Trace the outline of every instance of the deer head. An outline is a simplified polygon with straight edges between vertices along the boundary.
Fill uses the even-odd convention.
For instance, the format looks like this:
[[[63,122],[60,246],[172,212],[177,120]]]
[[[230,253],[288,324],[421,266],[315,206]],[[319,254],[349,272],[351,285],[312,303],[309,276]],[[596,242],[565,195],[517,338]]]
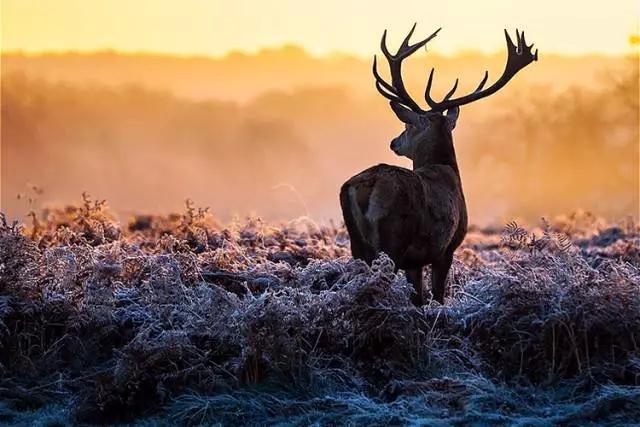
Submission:
[[[389,65],[391,77],[391,83],[386,82],[379,74],[377,68],[377,59],[374,55],[373,71],[376,81],[376,87],[381,94],[390,101],[390,105],[395,114],[405,125],[405,130],[391,142],[391,148],[396,154],[408,157],[414,161],[414,166],[426,163],[452,163],[455,167],[455,155],[453,149],[451,134],[456,125],[460,106],[470,103],[495,93],[501,88],[519,71],[532,62],[537,60],[537,50],[532,52],[533,45],[526,45],[524,33],[516,30],[517,47],[505,29],[508,56],[505,68],[501,77],[494,84],[483,90],[489,76],[487,71],[474,92],[457,98],[452,98],[458,86],[458,78],[450,91],[438,103],[430,95],[435,70],[431,69],[425,91],[425,99],[430,109],[423,110],[409,95],[402,80],[401,67],[403,60],[424,46],[438,34],[440,28],[425,39],[414,44],[410,44],[410,39],[416,27],[415,23],[395,54],[390,53],[386,44],[386,29],[381,39],[381,49]]]

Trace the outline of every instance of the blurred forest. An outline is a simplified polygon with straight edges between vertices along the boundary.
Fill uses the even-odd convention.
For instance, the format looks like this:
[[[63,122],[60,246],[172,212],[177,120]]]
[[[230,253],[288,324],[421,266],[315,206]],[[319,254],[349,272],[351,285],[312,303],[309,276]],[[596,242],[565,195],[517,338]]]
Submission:
[[[13,216],[24,216],[30,209],[77,200],[83,191],[108,201],[118,214],[179,211],[188,197],[223,220],[254,212],[272,221],[306,215],[318,220],[341,218],[337,196],[341,182],[366,167],[383,161],[410,167],[410,162],[392,155],[387,143],[403,128],[373,87],[369,61],[347,56],[313,57],[293,45],[251,54],[233,53],[218,59],[119,54],[114,52],[29,55],[5,53],[2,58],[2,210]],[[454,136],[472,223],[488,224],[514,217],[529,220],[583,208],[608,217],[638,216],[639,139],[638,128],[638,57],[566,57],[541,55],[541,59],[496,95],[464,108]],[[406,78],[414,97],[420,100],[428,66],[436,66],[436,90],[442,95],[460,75],[460,92],[474,88],[486,67],[491,81],[500,75],[505,56],[468,53],[450,57],[422,53],[407,61]]]

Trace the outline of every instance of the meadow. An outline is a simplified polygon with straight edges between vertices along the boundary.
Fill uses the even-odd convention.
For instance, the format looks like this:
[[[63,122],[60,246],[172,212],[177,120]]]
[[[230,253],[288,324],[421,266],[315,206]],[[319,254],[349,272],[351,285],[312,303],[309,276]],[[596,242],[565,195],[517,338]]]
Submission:
[[[374,88],[370,60],[344,54],[317,57],[294,45],[248,53],[232,52],[218,58],[115,52],[2,53],[0,272],[0,424],[53,426],[79,424],[186,425],[634,425],[640,424],[640,277],[638,73],[637,52],[626,56],[541,54],[539,61],[496,95],[463,109],[454,137],[472,228],[454,258],[447,300],[417,308],[410,301],[412,287],[384,254],[371,267],[350,257],[349,237],[340,220],[338,189],[347,178],[377,162],[410,165],[390,152],[389,141],[403,129]],[[417,94],[424,90],[426,63],[438,68],[438,92],[461,76],[461,91],[472,90],[486,66],[493,80],[502,70],[505,55],[464,52],[449,56],[417,51],[404,70],[408,89]]]
[[[401,271],[395,275],[392,261],[382,254],[371,267],[350,257],[348,236],[341,224],[319,224],[307,218],[272,224],[253,217],[221,224],[206,210],[189,203],[181,213],[165,215],[138,215],[119,223],[105,203],[85,195],[77,204],[34,212],[25,225],[1,220],[0,236],[0,422],[21,425],[67,425],[73,423],[126,423],[130,425],[406,425],[638,425],[640,414],[640,226],[631,218],[615,224],[581,211],[524,228],[512,221],[503,227],[473,227],[454,258],[445,305],[433,301],[418,309],[410,301],[411,288]]]

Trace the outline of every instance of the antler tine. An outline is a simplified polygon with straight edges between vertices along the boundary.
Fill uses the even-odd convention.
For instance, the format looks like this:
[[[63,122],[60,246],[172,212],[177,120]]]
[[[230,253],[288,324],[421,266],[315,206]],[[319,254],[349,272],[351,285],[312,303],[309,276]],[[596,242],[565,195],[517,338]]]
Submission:
[[[459,80],[457,77],[456,80],[451,90],[447,93],[443,99],[444,100],[449,100],[456,90],[459,82]]]
[[[483,78],[478,86],[474,91],[474,93],[481,91],[485,84],[488,78],[488,71],[485,71],[484,77]]]
[[[396,92],[396,89],[382,78],[378,72],[377,67],[377,57],[374,55],[373,67],[372,68],[373,73],[376,80],[375,85],[378,92],[386,98],[390,100],[400,104],[410,109],[413,108],[406,101],[400,98]]]
[[[507,48],[508,52],[510,52],[517,49],[516,45],[513,42],[511,38],[506,29],[504,29],[504,32],[507,44]]]
[[[378,91],[380,93],[386,98],[393,101],[400,103],[404,105],[404,104],[401,100],[391,93],[387,92],[385,88],[379,83],[381,82],[376,82],[376,88]]]
[[[387,30],[385,29],[382,36],[381,41],[381,46],[380,46],[383,53],[388,60],[392,60],[393,56],[389,51],[386,45],[386,40]]]
[[[417,23],[414,23],[411,29],[407,35],[404,39],[400,47],[398,52],[409,47],[409,43],[410,39],[414,32],[417,25]]]
[[[425,45],[438,34],[440,28],[428,37],[414,44],[410,44],[410,39],[416,29],[416,24],[414,24],[409,32],[402,42],[396,53],[392,54],[389,50],[386,43],[387,30],[384,31],[381,40],[381,49],[388,62],[391,76],[391,84],[387,83],[380,75],[377,69],[377,60],[374,55],[373,71],[376,81],[376,87],[383,96],[412,110],[419,113],[425,113],[411,97],[408,93],[404,85],[401,72],[402,61],[420,48]]]
[[[521,36],[522,44],[522,48],[521,52],[523,52],[525,48],[526,49],[527,49],[529,53],[533,55],[535,61],[536,59],[537,61],[537,53],[538,52],[537,48],[535,52],[531,52],[532,49],[535,43],[530,44],[532,45],[527,45],[526,42],[525,35],[524,31],[522,31]]]
[[[403,59],[409,56],[419,49],[424,46],[437,35],[442,28],[438,28],[436,31],[426,38],[412,45],[409,44],[410,38],[414,31],[416,24],[414,25],[409,33],[405,38],[402,43],[396,54],[394,59]]]
[[[373,64],[372,69],[372,71],[376,80],[376,84],[380,84],[385,89],[391,93],[393,93],[395,89],[382,78],[378,72],[377,67],[377,58],[375,54],[374,56]]]
[[[430,72],[429,75],[425,90],[425,100],[429,106],[430,108],[435,109],[437,108],[438,103],[433,100],[430,94],[430,91],[432,86],[434,73],[435,69],[432,67]]]
[[[459,81],[457,77],[453,86],[449,92],[445,95],[443,99],[440,103],[435,101],[431,96],[430,91],[432,86],[434,73],[434,68],[432,68],[430,72],[427,84],[425,90],[425,99],[428,105],[434,110],[439,110],[439,106],[441,102],[448,101],[453,95],[457,89]]]
[[[407,35],[403,40],[399,48],[395,54],[390,53],[386,44],[387,31],[385,28],[381,41],[381,49],[384,55],[390,60],[394,61],[403,59],[411,55],[417,50],[425,45],[437,35],[442,28],[438,28],[436,31],[426,38],[412,45],[410,43],[410,39],[415,30],[417,23],[414,24]]]
[[[457,87],[457,79],[453,89],[446,96],[441,102],[436,102],[431,98],[430,93],[433,81],[434,70],[432,69],[428,80],[425,92],[425,99],[433,111],[443,111],[453,107],[458,107],[472,102],[488,96],[496,92],[504,86],[522,69],[534,61],[538,61],[538,50],[532,51],[533,44],[529,46],[526,44],[525,33],[516,29],[516,37],[517,45],[515,45],[506,29],[504,30],[507,47],[507,61],[502,75],[496,82],[487,88],[483,90],[488,78],[488,73],[486,70],[484,76],[477,88],[470,94],[454,99],[450,99]]]
[[[428,105],[434,110],[438,109],[439,103],[433,100],[430,94],[431,87],[433,82],[434,68],[432,68],[430,72],[427,84],[425,90],[425,99]],[[441,102],[448,101],[455,92],[458,86],[459,80],[457,77],[451,90],[446,94]]]

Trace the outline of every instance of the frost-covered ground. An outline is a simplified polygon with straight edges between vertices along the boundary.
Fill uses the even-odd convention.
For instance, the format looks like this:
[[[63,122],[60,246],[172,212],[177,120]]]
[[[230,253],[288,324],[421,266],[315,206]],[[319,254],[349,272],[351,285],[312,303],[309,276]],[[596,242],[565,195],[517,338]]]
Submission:
[[[392,262],[382,255],[371,268],[350,258],[346,233],[339,226],[321,226],[303,218],[277,227],[252,219],[221,227],[206,212],[189,207],[184,214],[161,217],[138,217],[123,226],[113,220],[103,204],[86,200],[77,207],[43,212],[27,227],[0,222],[0,424],[61,425],[76,423],[129,423],[139,425],[265,425],[490,425],[633,425],[640,422],[640,229],[636,223],[608,224],[585,213],[557,219],[526,230],[513,223],[502,229],[472,229],[462,247],[457,251],[449,282],[450,295],[443,307],[435,302],[418,309],[410,303],[410,289],[402,273],[394,275]]]

